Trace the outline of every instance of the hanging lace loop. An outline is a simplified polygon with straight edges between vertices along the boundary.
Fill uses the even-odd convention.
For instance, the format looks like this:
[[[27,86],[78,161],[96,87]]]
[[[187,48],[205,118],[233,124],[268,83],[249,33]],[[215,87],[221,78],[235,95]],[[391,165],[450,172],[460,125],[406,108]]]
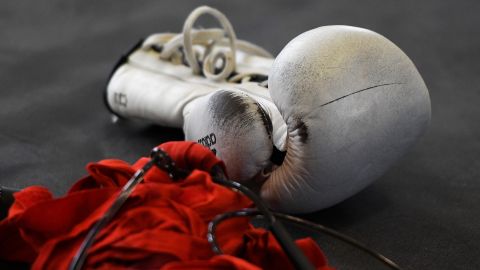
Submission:
[[[191,29],[191,38],[193,44],[197,44],[203,46],[207,46],[213,41],[218,41],[224,37],[224,33],[221,29],[215,28],[210,29]],[[182,47],[184,47],[184,34],[178,34],[171,37],[167,36],[169,37],[163,45],[162,51],[160,54],[160,58],[163,60],[169,60],[175,52],[176,53]]]
[[[170,62],[176,65],[182,64],[190,67],[194,74],[201,75],[213,81],[225,81],[236,83],[247,81],[256,76],[267,76],[264,74],[259,74],[255,72],[237,72],[237,59],[242,59],[242,55],[247,55],[265,58],[274,58],[271,54],[261,47],[252,43],[242,40],[237,39],[232,26],[224,14],[217,10],[207,6],[203,6],[192,11],[185,21],[183,28],[183,32],[179,34],[169,33],[155,34],[146,39],[142,46],[147,50],[154,50],[158,55],[161,60]],[[222,28],[197,29],[193,28],[196,21],[203,15],[211,15],[221,24]]]
[[[224,80],[235,70],[236,62],[236,36],[232,26],[224,14],[217,10],[207,6],[203,6],[194,10],[188,17],[185,22],[183,29],[183,42],[185,57],[194,74],[201,74],[203,72],[206,77],[215,81]],[[220,50],[212,50],[212,52],[204,57],[203,71],[198,62],[193,49],[192,34],[192,29],[194,24],[198,18],[206,14],[210,15],[219,21],[229,42],[230,50],[218,49]],[[215,72],[217,67],[218,60],[222,61],[221,67],[218,73]]]

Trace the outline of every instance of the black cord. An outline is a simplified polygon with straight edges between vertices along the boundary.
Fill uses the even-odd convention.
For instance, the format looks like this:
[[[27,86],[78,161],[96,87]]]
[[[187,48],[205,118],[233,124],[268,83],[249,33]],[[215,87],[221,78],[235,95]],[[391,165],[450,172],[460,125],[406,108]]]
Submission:
[[[153,166],[153,161],[150,161],[132,177],[122,189],[113,203],[109,209],[105,213],[94,225],[90,230],[81,245],[73,259],[69,267],[70,270],[81,270],[84,263],[87,255],[86,252],[94,242],[96,236],[103,227],[111,220],[124,204],[130,195],[133,191],[137,184],[143,181],[144,174]]]
[[[258,210],[265,218],[269,228],[280,244],[289,258],[292,262],[296,269],[306,270],[314,268],[312,264],[294,242],[294,241],[281,222],[276,219],[272,212],[261,198],[255,193],[246,187],[237,182],[228,179],[224,173],[222,168],[217,165],[212,168],[211,173],[214,182],[221,185],[232,188],[242,193],[250,199],[256,206]],[[210,241],[211,234],[207,237]],[[213,248],[214,247],[213,242],[210,242]],[[215,229],[215,225],[212,225],[213,229]]]
[[[250,211],[251,210],[256,212],[260,217],[261,215],[258,210],[252,209],[244,209],[240,210],[223,213],[216,216],[215,216],[213,220],[209,222],[208,227],[207,237],[208,241],[211,245],[213,251],[217,254],[224,254],[219,244],[218,243],[216,236],[216,230],[219,224],[225,220],[236,217],[249,217],[253,215]]]
[[[381,262],[385,265],[392,269],[401,270],[401,269],[398,265],[388,258],[377,252],[370,249],[363,244],[356,240],[335,230],[320,224],[318,224],[293,216],[276,212],[271,213],[276,217],[294,223],[315,231],[319,231],[329,235],[355,247],[365,252]],[[223,253],[216,239],[216,229],[220,223],[228,219],[236,217],[244,217],[259,216],[265,218],[261,212],[255,209],[243,209],[236,211],[228,212],[217,215],[209,224],[207,237],[211,245],[213,250],[220,254]]]
[[[151,160],[144,165],[141,169],[137,171],[123,187],[110,207],[98,221],[94,225],[90,230],[78,250],[69,267],[70,270],[81,270],[87,256],[87,250],[90,248],[94,241],[96,236],[105,225],[109,223],[125,203],[136,186],[142,181],[144,176],[154,165],[168,172],[170,177],[174,180],[184,176],[184,172],[177,170],[174,163],[167,154],[158,148],[153,148],[151,155]]]

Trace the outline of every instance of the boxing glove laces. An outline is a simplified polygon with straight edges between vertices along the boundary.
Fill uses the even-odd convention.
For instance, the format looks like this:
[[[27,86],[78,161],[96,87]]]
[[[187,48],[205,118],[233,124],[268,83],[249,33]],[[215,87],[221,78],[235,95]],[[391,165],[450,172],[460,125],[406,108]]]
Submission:
[[[106,104],[115,115],[125,118],[141,118],[164,126],[183,127],[185,139],[199,142],[210,148],[225,162],[229,176],[237,181],[258,186],[261,197],[274,209],[294,213],[310,212],[331,206],[355,194],[378,178],[407,151],[422,134],[430,120],[430,101],[427,88],[415,66],[405,53],[385,37],[372,31],[356,27],[335,25],[316,28],[302,34],[290,41],[275,59],[268,52],[253,44],[237,39],[231,25],[222,13],[209,7],[199,7],[187,17],[182,34],[157,34],[150,36],[124,58],[114,71],[106,90]],[[192,29],[195,22],[202,14],[208,14],[218,19],[223,29]]]

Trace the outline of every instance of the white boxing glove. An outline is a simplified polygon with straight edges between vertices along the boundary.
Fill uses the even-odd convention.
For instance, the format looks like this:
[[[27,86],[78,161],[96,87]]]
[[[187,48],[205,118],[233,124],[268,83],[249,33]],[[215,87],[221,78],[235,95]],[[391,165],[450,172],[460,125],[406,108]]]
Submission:
[[[202,100],[202,105],[194,107],[190,114],[198,117],[197,121],[187,121],[193,125],[185,128],[187,136],[194,134],[196,129],[221,135],[222,142],[217,138],[217,145],[226,145],[219,150],[228,154],[227,160],[237,160],[240,170],[245,164],[263,157],[263,168],[254,180],[262,182],[261,195],[274,209],[297,213],[312,212],[335,204],[355,194],[380,176],[409,149],[422,133],[430,120],[430,101],[428,91],[414,64],[398,47],[381,35],[365,29],[347,26],[327,26],[311,30],[296,37],[284,48],[274,62],[268,81],[268,87],[272,101],[258,96],[267,89],[240,93],[229,91],[216,92],[207,100]],[[286,149],[286,156],[279,166],[267,161],[273,150],[266,142],[270,141]],[[286,122],[287,130],[268,130],[265,121],[280,122],[279,116]],[[249,148],[253,146],[259,147],[254,155]],[[204,119],[212,119],[207,124]]]
[[[423,132],[430,121],[431,111],[429,94],[426,86],[415,66],[405,53],[385,37],[369,30],[346,26],[328,26],[311,30],[300,35],[287,44],[275,60],[269,78],[269,85],[271,97],[288,125],[288,145],[284,165],[275,170],[262,187],[262,197],[279,209],[291,212],[307,212],[330,206],[358,192],[380,176],[411,147]]]

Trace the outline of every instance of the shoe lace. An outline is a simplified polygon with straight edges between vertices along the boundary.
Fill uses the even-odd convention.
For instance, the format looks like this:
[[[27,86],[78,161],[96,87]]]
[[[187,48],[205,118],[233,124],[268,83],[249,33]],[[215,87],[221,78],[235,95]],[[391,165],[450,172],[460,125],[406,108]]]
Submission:
[[[202,75],[211,80],[216,81],[241,82],[249,81],[258,76],[265,78],[265,74],[245,73],[240,74],[236,72],[236,59],[238,50],[248,54],[272,59],[272,55],[264,49],[252,43],[242,40],[238,40],[231,24],[224,14],[213,8],[206,6],[201,6],[192,11],[184,23],[182,34],[174,34],[165,36],[164,43],[159,46],[158,41],[143,45],[150,46],[159,52],[160,59],[178,64],[183,64],[189,66],[194,74]],[[218,28],[202,29],[194,29],[194,23],[203,15],[210,15],[218,20],[223,29]]]

